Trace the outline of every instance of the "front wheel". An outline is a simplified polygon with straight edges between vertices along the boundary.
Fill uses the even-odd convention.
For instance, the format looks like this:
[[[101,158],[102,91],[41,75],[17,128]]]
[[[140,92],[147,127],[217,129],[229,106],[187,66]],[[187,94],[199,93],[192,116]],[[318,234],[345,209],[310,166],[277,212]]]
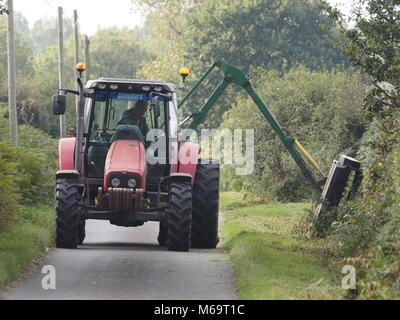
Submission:
[[[65,179],[58,179],[56,182],[56,247],[61,248],[76,248],[79,242],[79,214],[78,210],[79,198],[78,188],[73,184],[72,184]]]
[[[188,251],[191,244],[191,234],[192,212],[192,187],[190,182],[172,182],[170,186],[169,205],[167,236],[166,243],[168,250],[179,251]]]

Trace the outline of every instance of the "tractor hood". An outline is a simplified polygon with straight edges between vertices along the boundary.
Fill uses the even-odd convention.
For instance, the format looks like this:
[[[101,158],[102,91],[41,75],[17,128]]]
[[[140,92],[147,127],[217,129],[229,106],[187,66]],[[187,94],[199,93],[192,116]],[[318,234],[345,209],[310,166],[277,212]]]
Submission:
[[[125,180],[127,176],[134,176],[137,178],[138,188],[143,189],[145,188],[146,165],[145,154],[145,149],[142,142],[135,140],[116,140],[111,145],[106,158],[104,177],[104,190],[107,191],[109,187],[112,187],[109,180],[110,174],[113,177],[119,177],[121,181],[119,188],[124,188],[128,187]]]

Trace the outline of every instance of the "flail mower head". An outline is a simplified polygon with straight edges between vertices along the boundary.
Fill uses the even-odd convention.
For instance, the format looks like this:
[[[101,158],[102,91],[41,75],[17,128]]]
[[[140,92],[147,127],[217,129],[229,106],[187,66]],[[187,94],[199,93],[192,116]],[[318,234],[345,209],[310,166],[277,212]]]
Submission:
[[[338,217],[334,208],[337,208],[341,200],[345,197],[346,201],[352,199],[357,191],[361,183],[363,177],[361,169],[361,163],[355,159],[345,155],[341,155],[338,161],[334,160],[321,195],[320,202],[316,209],[313,220],[317,234],[322,234],[326,228]],[[351,185],[348,181],[352,179]]]

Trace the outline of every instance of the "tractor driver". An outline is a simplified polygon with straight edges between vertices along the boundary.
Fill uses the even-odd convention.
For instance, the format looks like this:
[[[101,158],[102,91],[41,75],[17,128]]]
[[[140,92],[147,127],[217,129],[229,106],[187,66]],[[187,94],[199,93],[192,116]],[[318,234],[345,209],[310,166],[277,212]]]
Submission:
[[[142,133],[144,137],[146,136],[149,130],[148,126],[146,122],[145,116],[144,116],[147,110],[147,102],[143,100],[137,100],[133,108],[128,110],[124,111],[118,124],[133,124],[138,126]]]

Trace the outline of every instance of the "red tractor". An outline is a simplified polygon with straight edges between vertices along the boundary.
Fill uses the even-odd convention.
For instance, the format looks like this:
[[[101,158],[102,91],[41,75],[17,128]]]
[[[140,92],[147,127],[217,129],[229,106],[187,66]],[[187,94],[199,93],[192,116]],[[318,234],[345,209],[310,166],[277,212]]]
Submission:
[[[85,220],[90,219],[108,220],[113,225],[128,227],[140,226],[149,221],[160,221],[158,241],[161,246],[166,246],[169,250],[188,251],[190,247],[201,248],[215,248],[218,242],[219,163],[213,160],[199,159],[199,145],[178,140],[179,128],[175,85],[159,81],[103,78],[89,81],[84,85],[78,77],[79,90],[60,89],[58,94],[53,97],[53,111],[55,115],[64,115],[66,107],[66,94],[71,93],[79,96],[76,125],[66,128],[70,137],[59,140],[59,170],[56,176],[56,246],[60,248],[75,248],[85,240]],[[80,64],[76,67],[81,74],[86,66]]]

